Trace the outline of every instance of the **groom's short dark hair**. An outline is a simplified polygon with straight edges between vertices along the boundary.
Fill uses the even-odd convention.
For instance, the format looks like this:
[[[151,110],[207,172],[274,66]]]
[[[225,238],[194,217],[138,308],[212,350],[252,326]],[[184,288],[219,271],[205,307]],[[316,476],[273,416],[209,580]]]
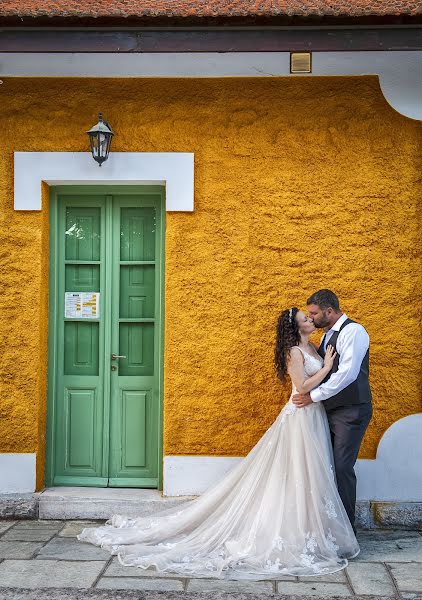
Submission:
[[[330,307],[336,311],[340,311],[340,306],[338,298],[335,293],[328,289],[321,289],[310,296],[307,301],[307,305],[313,304],[317,305],[322,309],[326,309]]]

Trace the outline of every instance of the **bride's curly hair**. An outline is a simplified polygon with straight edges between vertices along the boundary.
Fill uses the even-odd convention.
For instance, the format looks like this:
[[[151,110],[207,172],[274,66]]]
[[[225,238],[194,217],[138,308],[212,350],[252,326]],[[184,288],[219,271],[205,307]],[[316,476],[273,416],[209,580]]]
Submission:
[[[299,328],[296,320],[296,316],[299,310],[296,306],[292,308],[285,310],[279,315],[276,331],[275,360],[275,366],[279,379],[283,381],[285,378],[287,371],[287,361],[292,347],[298,345],[300,341],[300,337]]]

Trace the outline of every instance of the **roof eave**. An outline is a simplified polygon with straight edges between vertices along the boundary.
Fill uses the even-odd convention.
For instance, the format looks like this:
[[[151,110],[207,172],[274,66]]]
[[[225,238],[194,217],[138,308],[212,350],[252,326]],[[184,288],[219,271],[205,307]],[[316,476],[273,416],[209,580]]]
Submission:
[[[90,27],[94,28],[151,27],[177,28],[182,27],[196,28],[229,26],[234,27],[256,27],[279,26],[299,27],[310,26],[322,27],[343,26],[395,26],[422,25],[422,8],[420,14],[403,14],[344,16],[320,15],[316,14],[312,15],[258,14],[221,16],[158,16],[148,15],[140,16],[130,15],[126,16],[120,15],[98,16],[54,15],[56,16],[40,15],[35,16],[27,15],[2,15],[0,10],[0,27],[6,28],[13,27],[20,27],[42,28],[47,27],[64,28]]]

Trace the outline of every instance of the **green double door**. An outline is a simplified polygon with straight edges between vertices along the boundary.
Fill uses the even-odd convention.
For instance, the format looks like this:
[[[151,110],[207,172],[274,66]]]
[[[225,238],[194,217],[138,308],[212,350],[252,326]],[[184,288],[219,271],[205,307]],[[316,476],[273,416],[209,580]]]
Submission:
[[[132,487],[160,487],[161,445],[161,383],[162,265],[163,198],[160,186],[142,188],[54,188],[51,195],[49,341],[49,388],[47,466],[47,484],[54,485]]]

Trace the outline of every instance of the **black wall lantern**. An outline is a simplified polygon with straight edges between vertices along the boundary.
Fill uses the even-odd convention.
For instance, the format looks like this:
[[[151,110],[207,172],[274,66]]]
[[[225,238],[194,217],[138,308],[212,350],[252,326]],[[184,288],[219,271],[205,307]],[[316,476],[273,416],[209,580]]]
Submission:
[[[87,132],[89,136],[92,155],[95,161],[99,163],[99,166],[108,159],[112,137],[114,135],[112,130],[108,123],[104,121],[101,112],[99,115],[99,122]]]

